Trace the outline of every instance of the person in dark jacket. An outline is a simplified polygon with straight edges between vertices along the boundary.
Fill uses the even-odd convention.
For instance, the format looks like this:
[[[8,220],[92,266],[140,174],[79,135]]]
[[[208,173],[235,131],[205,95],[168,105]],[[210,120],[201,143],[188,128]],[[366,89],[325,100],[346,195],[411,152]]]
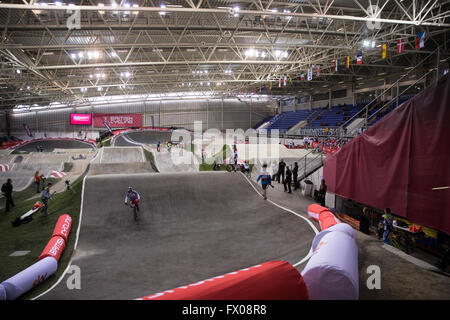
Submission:
[[[12,179],[8,178],[6,183],[3,184],[1,190],[2,194],[5,196],[6,200],[6,212],[8,212],[10,211],[10,207],[14,207],[15,205],[12,196],[13,187],[12,184]]]
[[[292,171],[294,184],[294,190],[297,190],[299,186],[298,185],[298,168],[299,170],[298,164],[296,161],[294,164],[294,167]]]
[[[292,172],[288,166],[286,169],[286,178],[284,180],[284,185],[285,193],[289,188],[289,192],[287,193],[292,193],[291,188],[292,176]]]
[[[280,183],[280,176],[282,176],[281,183],[285,184],[284,183],[285,171],[286,163],[285,163],[282,158],[281,161],[279,164],[277,178],[278,183]]]
[[[326,184],[324,179],[322,179],[318,195],[318,199],[321,205],[321,206],[325,206],[325,199],[327,188]]]

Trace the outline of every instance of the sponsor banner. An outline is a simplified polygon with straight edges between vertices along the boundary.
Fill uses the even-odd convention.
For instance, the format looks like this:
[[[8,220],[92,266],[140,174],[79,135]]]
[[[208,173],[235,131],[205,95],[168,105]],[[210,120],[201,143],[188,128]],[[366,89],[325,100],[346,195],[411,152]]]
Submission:
[[[111,128],[134,127],[142,127],[142,114],[94,114],[94,127],[99,128],[106,128],[105,121]]]
[[[92,123],[92,115],[90,114],[71,114],[71,125],[91,125]]]
[[[215,277],[184,286],[158,293],[153,294],[142,298],[144,300],[308,300],[308,292],[305,283],[300,274],[294,267],[287,262],[283,261],[271,261],[265,263]]]
[[[69,214],[64,214],[59,217],[56,225],[53,232],[52,237],[59,236],[63,238],[66,243],[67,243],[68,236],[70,232],[72,223],[72,219]]]

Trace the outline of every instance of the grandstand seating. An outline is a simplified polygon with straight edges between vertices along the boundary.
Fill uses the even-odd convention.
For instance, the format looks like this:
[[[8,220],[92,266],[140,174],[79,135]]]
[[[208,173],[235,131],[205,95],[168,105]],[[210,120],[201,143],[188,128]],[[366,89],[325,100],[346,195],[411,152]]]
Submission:
[[[364,103],[359,103],[355,105],[345,105],[334,106],[330,109],[326,108],[319,108],[308,110],[286,111],[273,117],[270,121],[270,124],[267,128],[267,130],[277,129],[281,132],[285,132],[300,122],[307,119],[308,123],[307,128],[336,127],[343,125],[346,121],[350,119],[367,105]],[[393,104],[380,112],[374,117],[372,117],[377,110],[384,104],[382,103],[373,104],[369,109],[369,119],[371,120],[370,125],[374,124],[378,121],[385,115],[397,107],[396,100]],[[408,98],[400,98],[398,105],[399,105],[408,100]],[[266,118],[260,125],[270,120]],[[350,121],[347,125],[352,122]]]

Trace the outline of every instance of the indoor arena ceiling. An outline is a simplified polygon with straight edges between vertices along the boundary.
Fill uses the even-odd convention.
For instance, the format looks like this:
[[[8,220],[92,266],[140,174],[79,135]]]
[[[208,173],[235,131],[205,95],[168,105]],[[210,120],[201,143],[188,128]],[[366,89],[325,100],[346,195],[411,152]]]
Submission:
[[[439,47],[441,60],[448,58],[450,1],[423,0],[292,0],[288,1],[260,0],[219,1],[213,0],[179,0],[157,1],[127,0],[57,0],[48,2],[9,0],[0,2],[0,107],[11,107],[18,105],[44,105],[53,102],[76,104],[119,96],[148,96],[158,94],[194,93],[217,96],[244,93],[288,94],[301,95],[317,88],[337,88],[359,80],[399,75]],[[417,33],[425,30],[425,48],[415,49]],[[396,51],[398,39],[405,39],[405,51],[398,55]],[[381,44],[388,44],[387,59],[381,57]],[[310,82],[306,78],[307,70],[314,65],[314,76]],[[356,54],[363,53],[363,63],[356,66]],[[345,65],[347,55],[350,59],[349,69]],[[316,66],[320,64],[320,76],[316,74]],[[338,72],[334,68],[335,59],[339,64]],[[305,80],[300,79],[302,70],[305,75]],[[282,88],[278,88],[280,78],[283,82]]]

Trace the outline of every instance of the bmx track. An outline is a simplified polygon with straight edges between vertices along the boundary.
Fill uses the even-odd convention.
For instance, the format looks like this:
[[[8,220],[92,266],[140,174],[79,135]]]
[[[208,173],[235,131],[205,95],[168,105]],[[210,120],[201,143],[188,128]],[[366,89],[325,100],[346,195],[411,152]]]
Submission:
[[[203,172],[199,173],[155,173],[128,175],[102,175],[86,177],[79,235],[72,231],[71,236],[77,236],[77,245],[71,263],[81,268],[81,290],[68,290],[66,284],[69,275],[64,275],[52,289],[42,295],[39,299],[130,299],[184,285],[270,260],[282,259],[294,264],[308,255],[314,233],[310,226],[302,219],[262,199],[242,175],[223,172]],[[142,200],[139,223],[134,222],[131,210],[123,204],[126,188],[131,185],[140,192]]]

